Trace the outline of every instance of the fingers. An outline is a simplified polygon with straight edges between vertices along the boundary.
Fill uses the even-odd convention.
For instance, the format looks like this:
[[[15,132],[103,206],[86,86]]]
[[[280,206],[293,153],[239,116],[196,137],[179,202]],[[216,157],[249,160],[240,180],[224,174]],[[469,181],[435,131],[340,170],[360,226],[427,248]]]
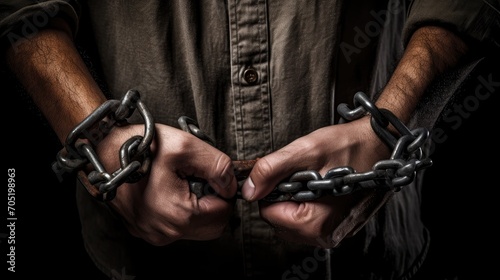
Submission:
[[[326,221],[330,220],[326,217],[331,213],[323,209],[321,205],[317,203],[280,202],[280,203],[269,204],[265,206],[261,202],[261,217],[275,229],[276,236],[287,241],[316,246],[320,241],[328,238]]]
[[[131,220],[126,219],[126,225],[129,231],[133,236],[141,238],[151,244],[158,246],[163,246],[182,239],[191,240],[211,240],[221,236],[226,227],[232,212],[232,205],[225,201],[215,196],[206,196],[199,199],[192,197],[188,200],[171,200],[165,203],[160,201],[153,202],[151,205],[135,210],[137,215]]]
[[[332,233],[349,214],[349,209],[356,204],[356,200],[350,196],[344,196],[340,197],[325,197],[312,202],[305,202],[301,203],[295,202],[265,203],[261,201],[260,216],[273,227],[278,237],[288,241],[326,248],[333,248],[336,244],[333,240]]]
[[[193,217],[192,222],[198,225],[196,228],[189,225],[189,234],[184,239],[201,240],[211,240],[220,237],[225,229],[230,219],[232,212],[232,206],[233,204],[214,196],[206,196],[198,199],[198,204],[199,214]]]

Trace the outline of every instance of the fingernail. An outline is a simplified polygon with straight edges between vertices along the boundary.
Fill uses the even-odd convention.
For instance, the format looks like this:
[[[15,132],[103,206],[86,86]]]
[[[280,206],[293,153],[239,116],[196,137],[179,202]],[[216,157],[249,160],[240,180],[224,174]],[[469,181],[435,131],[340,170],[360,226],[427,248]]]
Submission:
[[[255,192],[255,186],[253,182],[249,176],[245,181],[242,187],[242,195],[245,200],[251,200]]]

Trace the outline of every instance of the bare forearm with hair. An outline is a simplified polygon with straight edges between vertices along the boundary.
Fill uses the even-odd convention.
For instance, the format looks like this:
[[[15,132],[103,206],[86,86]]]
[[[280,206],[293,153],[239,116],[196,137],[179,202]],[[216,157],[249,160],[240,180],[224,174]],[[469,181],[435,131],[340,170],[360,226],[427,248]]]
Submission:
[[[102,92],[90,73],[75,46],[68,26],[62,21],[57,21],[53,28],[42,30],[32,38],[28,39],[8,49],[6,54],[7,62],[10,68],[25,88],[27,92],[44,115],[62,144],[71,130],[95,109],[106,100]]]
[[[390,79],[376,103],[379,108],[384,108],[391,111],[404,122],[408,122],[419,101],[422,97],[426,90],[437,77],[446,71],[457,65],[461,58],[467,53],[468,49],[467,45],[456,35],[450,31],[440,27],[429,26],[420,28],[414,33],[407,46],[404,54]]]

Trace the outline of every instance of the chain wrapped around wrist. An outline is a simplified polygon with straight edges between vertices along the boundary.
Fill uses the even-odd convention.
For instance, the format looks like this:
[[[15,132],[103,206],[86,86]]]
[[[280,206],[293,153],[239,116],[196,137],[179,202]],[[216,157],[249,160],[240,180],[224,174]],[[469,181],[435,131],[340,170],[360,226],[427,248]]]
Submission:
[[[135,90],[129,90],[121,100],[107,100],[68,134],[64,147],[58,153],[52,167],[53,171],[60,177],[67,172],[72,173],[76,171],[79,179],[93,197],[107,202],[115,197],[117,187],[126,182],[133,183],[138,181],[149,172],[151,161],[151,153],[150,146],[153,140],[155,133],[153,117],[140,99],[140,93]],[[143,119],[145,128],[143,136],[137,135],[130,138],[122,145],[119,151],[120,168],[112,172],[106,171],[93,148],[110,132],[113,127],[127,125],[129,119],[137,108]],[[88,173],[84,170],[89,169],[89,164],[91,169]]]

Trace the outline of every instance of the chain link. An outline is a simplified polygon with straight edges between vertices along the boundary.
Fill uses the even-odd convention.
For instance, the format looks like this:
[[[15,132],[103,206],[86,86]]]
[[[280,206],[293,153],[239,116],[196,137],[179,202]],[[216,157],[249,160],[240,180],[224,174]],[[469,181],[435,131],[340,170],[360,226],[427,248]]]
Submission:
[[[338,196],[345,195],[364,189],[383,189],[397,192],[414,180],[416,172],[424,169],[432,165],[432,159],[424,157],[422,147],[430,134],[426,128],[418,128],[410,131],[396,116],[386,109],[378,109],[367,97],[363,92],[357,92],[354,96],[354,102],[355,108],[351,110],[346,104],[340,104],[337,109],[340,115],[347,121],[352,121],[368,114],[371,116],[370,124],[377,135],[392,151],[390,159],[380,161],[374,164],[371,171],[360,173],[356,172],[352,167],[347,166],[337,167],[330,170],[322,177],[317,171],[311,170],[300,171],[293,174],[289,179],[282,182],[269,194],[263,200],[271,202],[292,201],[311,201],[326,195]],[[199,197],[208,193],[213,194],[214,192],[206,182],[196,178],[191,178],[189,184],[192,192]],[[206,135],[199,130],[195,121],[186,117],[181,117],[178,123],[190,123],[189,127],[185,125],[180,125],[184,130],[192,133],[202,139],[207,139]],[[399,133],[398,139],[388,129],[390,123]],[[245,178],[240,175],[240,185]],[[241,198],[240,189],[236,197]]]
[[[99,200],[109,201],[115,197],[117,187],[126,182],[131,183],[137,182],[149,171],[151,163],[150,148],[155,132],[153,118],[141,100],[139,92],[135,90],[129,90],[121,100],[107,100],[69,133],[64,146],[58,153],[52,167],[53,171],[58,175],[67,172],[71,173],[75,171],[79,171],[79,178],[90,193]],[[107,172],[97,155],[94,148],[111,130],[115,126],[123,126],[128,124],[128,119],[137,109],[144,121],[145,131],[143,136],[136,135],[127,140],[121,147],[119,151],[120,168],[111,173]],[[86,175],[81,174],[87,168],[90,163],[93,169]]]

